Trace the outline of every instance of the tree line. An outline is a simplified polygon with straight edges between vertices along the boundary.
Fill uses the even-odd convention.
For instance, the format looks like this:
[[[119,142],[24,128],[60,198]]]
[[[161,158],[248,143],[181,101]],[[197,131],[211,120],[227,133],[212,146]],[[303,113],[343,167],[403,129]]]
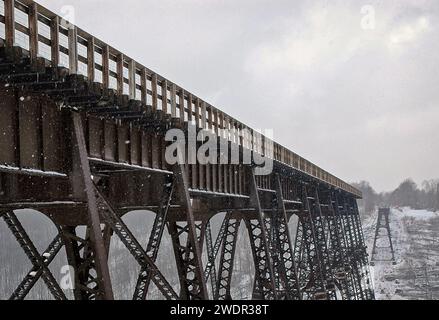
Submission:
[[[439,211],[439,179],[424,180],[419,187],[412,179],[408,178],[403,181],[394,191],[377,193],[368,181],[363,181],[351,184],[363,193],[363,199],[359,201],[360,212],[367,215],[373,213],[377,207],[410,207],[414,209],[424,209],[434,211]]]

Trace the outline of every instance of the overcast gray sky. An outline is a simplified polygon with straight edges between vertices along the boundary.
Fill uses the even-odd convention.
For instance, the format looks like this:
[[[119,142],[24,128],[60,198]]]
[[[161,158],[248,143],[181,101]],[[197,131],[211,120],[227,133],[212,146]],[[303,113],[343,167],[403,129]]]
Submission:
[[[255,128],[274,128],[275,140],[346,181],[368,180],[379,191],[394,189],[404,178],[411,177],[418,183],[425,179],[439,178],[439,28],[439,1],[409,0],[363,1],[221,0],[38,0],[41,4],[60,14],[63,5],[74,5],[77,25],[243,122]],[[375,25],[371,24],[371,12],[375,12]]]

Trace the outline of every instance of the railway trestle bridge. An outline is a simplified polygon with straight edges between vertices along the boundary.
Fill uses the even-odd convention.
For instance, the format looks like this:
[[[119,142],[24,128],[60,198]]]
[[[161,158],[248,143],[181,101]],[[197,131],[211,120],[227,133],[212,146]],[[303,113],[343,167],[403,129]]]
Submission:
[[[368,267],[368,259],[356,200],[362,197],[358,190],[284,147],[257,133],[249,127],[72,24],[68,23],[52,12],[31,0],[0,0],[0,215],[32,263],[32,268],[12,294],[10,299],[24,299],[36,282],[42,278],[55,299],[63,300],[67,298],[48,267],[59,250],[65,250],[69,265],[74,266],[74,299],[114,299],[108,265],[108,252],[111,238],[118,237],[141,266],[132,299],[144,300],[152,283],[170,300],[231,299],[231,283],[239,226],[243,224],[248,232],[255,269],[253,298],[266,300],[337,299],[353,300],[374,298]],[[218,142],[231,150],[239,150],[240,159],[237,163],[227,162],[200,164],[178,163],[171,165],[166,161],[166,131],[177,127],[186,133],[193,129],[214,134]],[[44,252],[38,252],[13,210],[20,209],[34,209],[46,215],[57,226],[58,234]],[[121,218],[132,210],[149,210],[156,214],[148,244],[144,248]],[[157,266],[156,260],[166,228],[171,236],[180,286],[178,293]],[[256,163],[245,164],[242,159],[245,152],[265,157],[274,163],[271,174],[258,175]],[[218,213],[226,213],[216,238],[212,238],[210,219]],[[288,223],[293,216],[299,217],[294,238]],[[79,226],[87,228],[84,236],[77,231]],[[203,262],[203,252],[209,258]]]

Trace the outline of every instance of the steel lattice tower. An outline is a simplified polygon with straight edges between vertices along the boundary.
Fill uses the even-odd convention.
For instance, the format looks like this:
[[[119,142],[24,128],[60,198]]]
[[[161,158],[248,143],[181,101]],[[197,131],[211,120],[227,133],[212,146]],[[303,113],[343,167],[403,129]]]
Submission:
[[[374,240],[371,259],[371,263],[372,265],[375,260],[375,256],[377,253],[377,249],[385,248],[389,248],[392,256],[391,260],[393,264],[396,264],[393,246],[392,241],[390,226],[389,222],[390,208],[379,208],[377,221]],[[389,243],[389,247],[377,247],[376,242],[377,244],[377,239],[384,235],[379,233],[380,229],[384,229],[386,230]]]

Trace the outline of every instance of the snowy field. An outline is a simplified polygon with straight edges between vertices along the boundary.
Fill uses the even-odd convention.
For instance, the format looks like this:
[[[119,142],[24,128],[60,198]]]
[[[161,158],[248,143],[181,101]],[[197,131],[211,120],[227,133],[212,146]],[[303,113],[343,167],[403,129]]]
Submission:
[[[434,213],[424,210],[415,210],[408,208],[392,208],[390,216],[390,226],[395,253],[396,265],[392,265],[390,249],[386,248],[388,244],[385,229],[381,229],[381,237],[376,246],[384,248],[377,249],[375,265],[370,269],[373,276],[376,298],[382,300],[393,299],[415,300],[424,299],[439,299],[439,212]],[[364,221],[363,226],[369,253],[371,254],[375,229],[377,213]]]

